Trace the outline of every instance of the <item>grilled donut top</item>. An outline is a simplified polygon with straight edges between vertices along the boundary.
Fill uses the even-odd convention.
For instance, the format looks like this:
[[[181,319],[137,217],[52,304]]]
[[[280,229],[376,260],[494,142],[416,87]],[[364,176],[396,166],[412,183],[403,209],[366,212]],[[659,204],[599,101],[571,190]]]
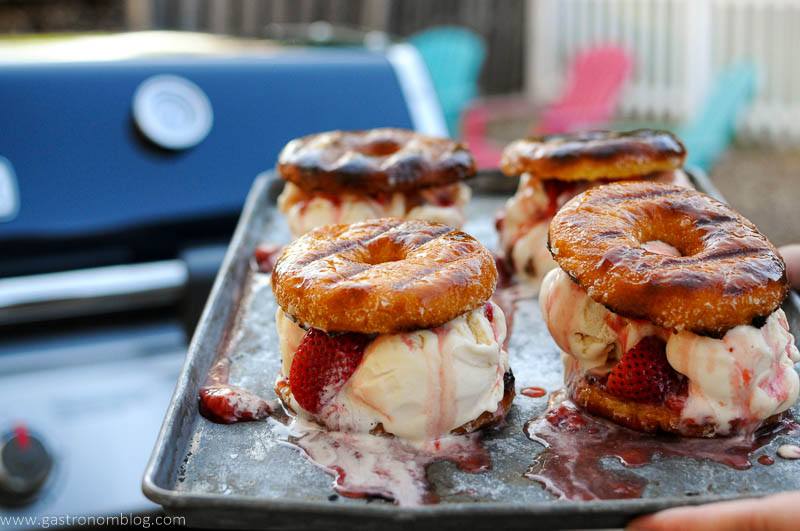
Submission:
[[[550,224],[548,245],[555,260],[594,300],[625,317],[648,320],[662,327],[718,337],[736,325],[757,324],[780,306],[788,291],[785,264],[774,247],[752,223],[723,203],[694,190],[655,182],[638,181],[617,183],[591,189],[570,200],[556,215]],[[671,256],[654,252],[658,245],[644,245],[650,242],[664,242],[675,248],[682,256]]]
[[[541,179],[557,179],[565,181],[607,179],[623,179],[639,177],[656,172],[673,170],[682,167],[687,152],[681,142],[669,132],[644,129],[627,132],[594,131],[563,135],[548,135],[514,141],[506,147],[502,155],[501,168],[507,174],[512,176],[527,172]]]
[[[282,310],[303,325],[331,332],[353,332],[379,334],[435,327],[479,306],[489,299],[495,289],[497,272],[493,256],[482,244],[467,234],[443,225],[422,221],[385,218],[346,225],[330,225],[313,230],[286,246],[272,273],[273,292]]]
[[[476,170],[472,155],[466,147],[449,139],[429,137],[408,130],[389,128],[361,131],[332,131],[305,136],[290,141],[279,154],[278,169],[281,177],[308,192],[318,191],[331,193],[354,192],[365,194],[405,192],[427,187],[450,184],[474,175]]]

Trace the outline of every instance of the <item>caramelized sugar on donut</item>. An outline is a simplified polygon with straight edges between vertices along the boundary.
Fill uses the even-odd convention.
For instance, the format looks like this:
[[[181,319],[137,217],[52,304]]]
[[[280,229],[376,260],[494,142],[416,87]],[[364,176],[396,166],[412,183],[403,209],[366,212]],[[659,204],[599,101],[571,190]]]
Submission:
[[[476,166],[472,155],[465,146],[449,139],[426,136],[413,131],[393,128],[382,128],[363,131],[330,131],[294,139],[286,145],[279,155],[278,168],[281,177],[307,192],[376,194],[381,193],[404,193],[427,188],[457,183],[475,174]]]
[[[357,332],[367,334],[381,334],[436,327],[480,306],[490,298],[495,288],[498,275],[493,255],[473,237],[444,225],[415,220],[386,218],[347,225],[330,225],[313,230],[286,246],[273,271],[272,286],[277,302],[286,313],[305,325],[330,332]]]
[[[637,178],[651,173],[674,170],[682,166],[686,155],[685,147],[671,132],[643,129],[626,132],[592,131],[560,135],[550,135],[518,140],[508,145],[504,150],[501,162],[502,170],[509,175],[517,175],[527,172],[544,179],[556,179],[564,181]]]
[[[615,183],[591,189],[572,199],[556,214],[549,226],[549,248],[553,257],[563,270],[585,290],[591,298],[623,317],[646,320],[667,329],[687,330],[697,334],[719,337],[732,328],[771,314],[780,306],[788,290],[784,263],[771,243],[752,223],[723,203],[694,190],[660,183],[640,181]],[[681,256],[672,256],[648,251],[642,244],[658,240],[675,248]]]

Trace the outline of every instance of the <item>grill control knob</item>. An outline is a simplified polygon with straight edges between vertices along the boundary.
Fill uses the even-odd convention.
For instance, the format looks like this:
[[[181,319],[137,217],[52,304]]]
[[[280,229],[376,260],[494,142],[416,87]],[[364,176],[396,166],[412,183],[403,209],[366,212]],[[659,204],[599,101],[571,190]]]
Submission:
[[[41,440],[33,435],[24,426],[20,426],[0,436],[0,505],[7,506],[19,506],[33,501],[45,483],[52,468],[53,462],[52,458]]]
[[[168,150],[184,150],[199,144],[209,133],[213,124],[213,112],[211,104],[203,90],[194,83],[183,77],[172,75],[156,75],[145,80],[136,90],[133,101],[133,118],[141,133],[155,144]]]

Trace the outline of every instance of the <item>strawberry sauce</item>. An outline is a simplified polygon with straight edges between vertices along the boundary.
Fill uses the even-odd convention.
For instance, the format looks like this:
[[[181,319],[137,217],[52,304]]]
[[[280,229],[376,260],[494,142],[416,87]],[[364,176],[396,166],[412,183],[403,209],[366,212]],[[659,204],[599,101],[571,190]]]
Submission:
[[[544,388],[535,386],[531,386],[520,389],[520,394],[530,398],[539,398],[544,396],[548,393]]]
[[[491,469],[491,459],[481,440],[481,434],[452,435],[416,446],[391,436],[330,431],[308,420],[285,413],[279,407],[273,410],[267,402],[245,389],[227,385],[228,357],[222,357],[210,371],[208,383],[200,390],[200,413],[211,422],[227,424],[269,418],[287,433],[280,437],[285,443],[302,451],[309,461],[334,476],[333,488],[340,495],[356,498],[381,497],[403,506],[412,506],[438,503],[438,497],[433,491],[427,477],[427,467],[435,462],[446,461],[454,463],[460,470],[471,473],[480,473]]]
[[[645,479],[631,472],[612,470],[602,466],[602,459],[614,458],[627,468],[637,468],[652,462],[655,456],[661,458],[678,457],[710,460],[742,471],[752,466],[751,457],[754,452],[770,442],[776,436],[791,433],[798,429],[798,425],[788,417],[749,436],[707,439],[640,433],[583,412],[560,393],[552,395],[549,409],[541,416],[525,424],[525,433],[529,438],[545,447],[524,475],[528,478],[543,485],[546,490],[562,499],[583,500],[639,498],[648,484]]]
[[[229,384],[230,359],[226,356],[220,356],[210,369],[204,386],[199,389],[199,406],[200,412],[204,417],[213,422],[227,424],[245,421],[263,420],[269,416],[272,409],[266,401],[250,391]]]
[[[214,363],[209,370],[205,384],[199,389],[199,408],[201,415],[213,422],[227,424],[245,421],[263,420],[269,416],[272,410],[268,402],[246,389],[229,384],[229,378],[231,359],[223,354]],[[278,256],[282,250],[282,246],[269,243],[263,243],[256,248],[253,255],[258,271],[262,273],[270,273],[273,269]]]

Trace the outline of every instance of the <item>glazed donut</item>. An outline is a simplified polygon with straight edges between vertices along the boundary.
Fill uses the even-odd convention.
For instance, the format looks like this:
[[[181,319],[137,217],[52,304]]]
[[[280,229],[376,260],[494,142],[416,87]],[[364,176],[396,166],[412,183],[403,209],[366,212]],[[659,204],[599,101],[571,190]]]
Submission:
[[[639,177],[657,172],[674,170],[682,167],[686,154],[683,144],[670,132],[643,129],[627,132],[595,131],[564,135],[548,135],[514,141],[503,150],[500,168],[508,175],[515,176],[527,172],[541,179],[557,179],[563,181],[608,179],[615,180]]]
[[[495,290],[497,271],[492,254],[473,237],[444,225],[418,220],[385,218],[346,225],[330,225],[313,230],[285,247],[272,272],[273,293],[282,309],[299,323],[328,332],[357,332],[367,334],[381,334],[439,326],[485,302]]]
[[[569,384],[570,399],[591,413],[611,420],[630,429],[650,433],[669,433],[689,437],[704,438],[718,436],[719,426],[712,422],[704,423],[697,423],[681,418],[682,403],[678,402],[674,405],[666,404],[647,403],[624,400],[614,396],[592,381],[592,376],[586,376]],[[759,423],[759,428],[775,424],[781,417],[780,413],[771,416]],[[737,420],[726,434],[735,433],[739,428],[741,421]]]
[[[788,285],[784,263],[773,246],[752,223],[723,203],[692,189],[646,181],[616,183],[591,189],[575,197],[562,207],[550,223],[548,247],[559,266],[595,300],[613,312],[628,318],[644,319],[667,329],[686,330],[702,335],[720,337],[728,330],[739,325],[757,323],[777,309],[787,295]],[[650,251],[643,246],[650,242],[663,242],[677,249],[681,256],[671,256]]]
[[[356,192],[364,194],[407,192],[423,188],[451,184],[475,175],[476,167],[472,155],[466,147],[449,139],[429,137],[408,130],[387,128],[364,131],[331,131],[298,138],[288,143],[280,153],[278,161],[278,171],[282,177],[307,192],[319,191],[330,193]]]

